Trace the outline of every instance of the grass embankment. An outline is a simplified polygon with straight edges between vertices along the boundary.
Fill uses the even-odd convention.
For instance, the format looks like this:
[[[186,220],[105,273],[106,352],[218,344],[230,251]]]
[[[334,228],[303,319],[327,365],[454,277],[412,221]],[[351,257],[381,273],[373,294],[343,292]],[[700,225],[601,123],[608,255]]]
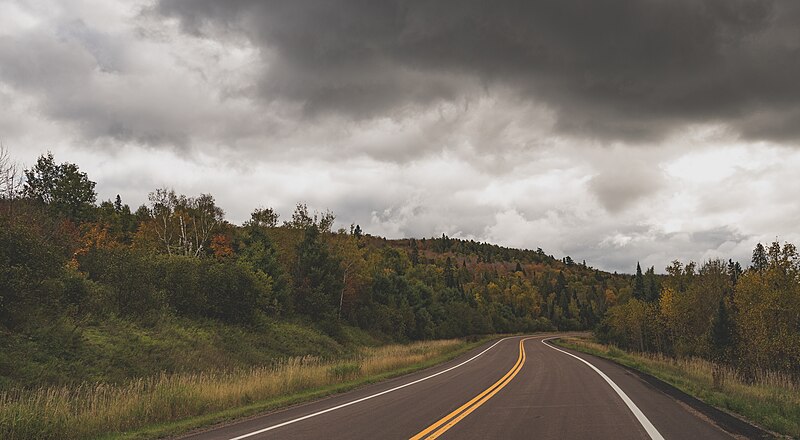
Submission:
[[[749,384],[739,380],[734,370],[727,368],[723,369],[723,383],[715,388],[713,378],[714,364],[706,360],[695,358],[676,359],[662,355],[645,353],[630,353],[611,346],[600,344],[586,339],[566,338],[555,341],[558,345],[612,360],[621,364],[649,374],[713,406],[737,414],[770,430],[800,439],[800,386],[792,382],[789,377],[777,374],[764,374],[762,378],[755,383]]]
[[[336,340],[306,324],[263,318],[253,325],[248,327],[225,324],[212,320],[181,318],[165,313],[151,318],[151,322],[137,322],[111,317],[78,326],[66,319],[47,322],[19,333],[5,334],[0,329],[0,391],[16,388],[34,388],[59,385],[74,386],[83,383],[123,383],[133,379],[157,375],[162,372],[173,373],[192,373],[215,370],[231,370],[269,364],[278,359],[308,355],[329,359],[352,355],[358,346],[379,346],[379,341],[357,328],[343,327],[343,335]]]
[[[317,357],[292,357],[271,366],[228,371],[166,374],[132,381],[123,385],[91,384],[76,386],[47,387],[26,391],[8,391],[0,393],[0,437],[7,440],[28,439],[145,438],[174,434],[191,428],[319,397],[444,361],[477,345],[460,340],[441,340],[400,345],[360,348],[357,353],[340,360],[323,360]]]

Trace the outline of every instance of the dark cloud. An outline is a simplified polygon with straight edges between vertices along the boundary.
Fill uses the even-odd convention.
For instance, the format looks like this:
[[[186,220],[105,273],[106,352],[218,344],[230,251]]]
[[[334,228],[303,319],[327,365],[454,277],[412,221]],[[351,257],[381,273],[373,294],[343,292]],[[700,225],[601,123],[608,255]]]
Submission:
[[[232,221],[243,222],[255,206],[272,206],[288,217],[297,201],[336,212],[341,226],[358,223],[368,232],[389,237],[449,235],[570,256],[604,269],[632,271],[638,261],[661,270],[673,259],[702,261],[716,256],[747,261],[755,241],[800,241],[797,231],[800,149],[791,149],[800,137],[800,65],[800,3],[783,0],[633,0],[483,1],[225,1],[196,0],[88,2],[84,0],[10,1],[0,16],[0,138],[24,164],[50,149],[61,160],[75,162],[97,182],[101,200],[120,194],[127,203],[138,205],[154,187],[172,186],[184,194],[213,193]]]
[[[244,35],[263,49],[267,66],[260,87],[266,98],[284,97],[303,103],[309,113],[332,111],[364,118],[408,104],[424,105],[468,93],[463,84],[447,81],[448,75],[474,75],[486,88],[498,84],[510,85],[533,99],[543,100],[559,112],[557,128],[590,137],[644,140],[660,137],[680,124],[692,122],[728,122],[741,124],[742,134],[768,139],[775,124],[780,136],[798,136],[800,123],[796,111],[777,122],[756,116],[762,112],[778,112],[795,107],[800,99],[798,50],[800,5],[790,0],[616,0],[600,2],[582,0],[542,1],[350,1],[172,0],[159,3],[159,12],[180,18],[186,31],[206,35]]]
[[[641,161],[635,162],[621,163],[616,167],[593,177],[589,182],[589,187],[607,211],[614,213],[621,211],[638,201],[652,195],[656,191],[661,188],[664,182],[661,172],[658,168],[648,166]]]

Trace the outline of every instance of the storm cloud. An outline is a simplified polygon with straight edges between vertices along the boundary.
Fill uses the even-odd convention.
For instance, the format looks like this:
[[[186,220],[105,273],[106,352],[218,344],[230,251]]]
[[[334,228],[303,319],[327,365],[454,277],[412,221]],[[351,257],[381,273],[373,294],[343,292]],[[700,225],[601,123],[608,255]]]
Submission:
[[[449,236],[544,250],[607,270],[632,271],[637,261],[660,272],[673,259],[735,258],[745,264],[756,241],[798,240],[800,169],[800,4],[787,0],[726,0],[402,1],[112,0],[13,0],[0,2],[0,141],[25,166],[50,149],[58,161],[75,162],[96,182],[100,200],[120,194],[125,202],[138,206],[155,187],[169,186],[184,194],[212,193],[234,223],[244,222],[253,208],[271,205],[286,218],[298,201],[337,213],[337,227],[358,223],[369,233],[391,237]]]
[[[375,2],[359,0],[267,2],[255,0],[220,2],[209,0],[172,0],[159,2],[158,12],[180,19],[186,32],[212,37],[243,35],[261,49],[265,65],[258,87],[264,99],[284,98],[301,103],[309,114],[323,112],[346,113],[356,118],[368,118],[412,105],[427,106],[438,101],[452,101],[499,86],[509,86],[530,100],[544,102],[558,113],[557,126],[563,132],[584,137],[640,141],[659,138],[689,122],[726,122],[748,138],[796,138],[800,124],[796,108],[800,93],[795,78],[800,77],[800,5],[793,1],[749,0],[698,0],[526,1],[401,1]]]

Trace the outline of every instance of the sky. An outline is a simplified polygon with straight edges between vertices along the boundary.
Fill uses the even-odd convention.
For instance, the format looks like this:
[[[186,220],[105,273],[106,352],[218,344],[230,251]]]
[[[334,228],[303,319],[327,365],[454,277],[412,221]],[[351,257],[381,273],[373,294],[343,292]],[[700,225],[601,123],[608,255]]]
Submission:
[[[631,273],[638,262],[661,273],[671,260],[702,262],[711,258],[732,258],[746,265],[756,242],[800,242],[800,80],[800,2],[793,0],[620,0],[500,1],[210,0],[0,0],[0,141],[23,166],[30,166],[39,155],[51,150],[58,162],[74,162],[96,182],[100,201],[119,195],[135,208],[157,187],[170,187],[186,195],[213,194],[231,222],[243,223],[255,207],[273,207],[287,220],[297,202],[336,213],[338,227],[358,223],[367,233],[394,238],[448,236],[566,255],[600,269]]]

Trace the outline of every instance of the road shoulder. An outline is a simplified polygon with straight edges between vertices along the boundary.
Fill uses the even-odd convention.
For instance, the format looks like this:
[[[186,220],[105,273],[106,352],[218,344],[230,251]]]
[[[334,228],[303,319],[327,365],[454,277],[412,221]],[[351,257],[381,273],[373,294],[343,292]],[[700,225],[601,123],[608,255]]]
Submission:
[[[586,351],[575,345],[567,344],[557,339],[548,341],[562,348],[580,353],[585,357],[600,359],[610,362],[633,374],[650,387],[678,402],[692,412],[735,437],[751,439],[772,439],[781,437],[735,415],[711,405],[650,374],[621,363],[614,359],[592,351]]]

